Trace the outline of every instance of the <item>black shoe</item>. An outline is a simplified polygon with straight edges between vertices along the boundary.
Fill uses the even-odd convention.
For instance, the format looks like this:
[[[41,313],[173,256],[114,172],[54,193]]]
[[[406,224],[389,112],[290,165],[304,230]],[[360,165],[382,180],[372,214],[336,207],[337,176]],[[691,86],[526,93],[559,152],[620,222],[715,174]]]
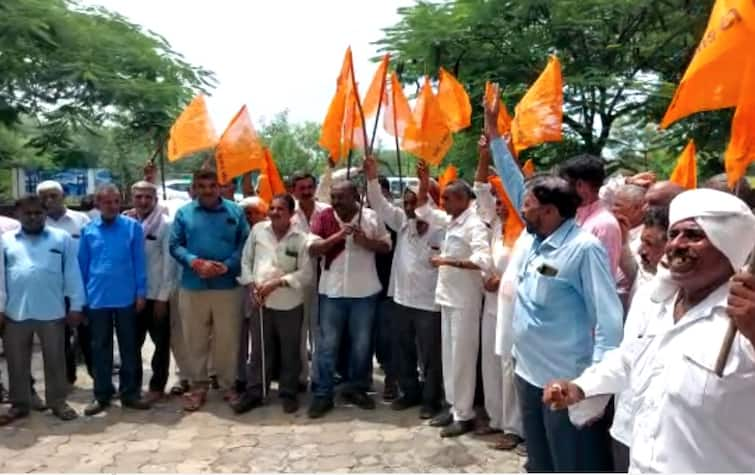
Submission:
[[[210,385],[211,389],[215,390],[219,390],[220,388],[218,377],[215,375],[211,376],[210,377]]]
[[[427,405],[423,404],[420,410],[419,414],[419,418],[424,420],[433,418],[438,412],[438,407],[433,405]]]
[[[367,410],[371,410],[375,409],[375,401],[369,396],[363,392],[347,392],[342,395],[344,400],[349,403],[353,404],[362,409]]]
[[[474,429],[474,423],[473,419],[468,421],[455,421],[449,425],[443,428],[440,434],[441,437],[456,437],[462,435],[471,431]]]
[[[449,410],[435,417],[430,421],[429,425],[435,427],[444,427],[449,425],[453,423],[453,417]]]
[[[64,403],[59,407],[52,409],[52,413],[62,421],[70,421],[76,419],[78,415],[75,410],[66,403]]]
[[[313,419],[322,417],[334,408],[334,405],[332,399],[320,398],[315,397],[312,401],[308,410],[308,417]]]
[[[110,406],[110,402],[107,402],[95,400],[87,406],[84,410],[84,414],[87,416],[92,416],[100,413],[106,410]]]
[[[396,379],[390,377],[386,377],[384,383],[384,388],[382,397],[384,401],[392,401],[396,400],[399,396],[399,388]]]
[[[234,390],[239,394],[243,394],[246,390],[246,382],[240,380],[236,380],[234,386]]]
[[[282,397],[282,406],[284,413],[288,414],[295,413],[299,408],[299,403],[296,397]]]
[[[395,411],[400,411],[408,409],[416,406],[420,404],[420,400],[417,398],[411,397],[404,395],[397,399],[396,399],[391,403],[390,408]]]
[[[29,416],[29,409],[21,409],[17,407],[12,407],[4,414],[0,415],[0,426],[4,426],[9,424],[17,420],[25,418]]]
[[[0,403],[4,404],[9,402],[9,394],[5,387],[0,382]]]
[[[308,388],[308,383],[306,382],[299,382],[298,384],[298,388],[297,388],[299,393],[306,393]]]
[[[261,406],[263,401],[259,395],[253,394],[249,392],[244,392],[240,398],[234,402],[230,403],[229,405],[233,411],[237,414],[242,414],[248,412],[257,407]]]
[[[46,411],[47,407],[45,403],[38,394],[34,388],[32,388],[31,393],[31,408],[36,411],[41,412]]]
[[[121,405],[123,407],[138,410],[147,410],[151,409],[151,405],[147,402],[141,399],[137,399],[133,400],[122,400]]]

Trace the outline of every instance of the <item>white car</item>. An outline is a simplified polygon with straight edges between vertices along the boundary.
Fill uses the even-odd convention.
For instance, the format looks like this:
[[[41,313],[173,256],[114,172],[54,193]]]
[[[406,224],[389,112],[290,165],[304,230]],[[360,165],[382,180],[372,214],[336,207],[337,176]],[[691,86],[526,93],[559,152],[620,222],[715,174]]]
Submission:
[[[188,192],[191,186],[191,179],[174,179],[165,181],[166,200],[191,200]],[[234,200],[238,202],[243,199],[243,194],[239,193],[234,193]],[[162,184],[158,184],[158,195],[162,200],[163,194]]]

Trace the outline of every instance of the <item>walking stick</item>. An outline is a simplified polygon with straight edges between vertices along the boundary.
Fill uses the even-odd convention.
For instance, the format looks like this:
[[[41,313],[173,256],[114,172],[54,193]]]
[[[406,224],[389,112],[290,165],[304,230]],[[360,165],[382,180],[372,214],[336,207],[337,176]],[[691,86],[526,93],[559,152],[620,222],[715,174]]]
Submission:
[[[266,400],[267,394],[266,362],[265,355],[264,333],[263,312],[263,306],[259,304],[259,320],[260,336],[261,362],[262,384],[262,390],[263,400]]]

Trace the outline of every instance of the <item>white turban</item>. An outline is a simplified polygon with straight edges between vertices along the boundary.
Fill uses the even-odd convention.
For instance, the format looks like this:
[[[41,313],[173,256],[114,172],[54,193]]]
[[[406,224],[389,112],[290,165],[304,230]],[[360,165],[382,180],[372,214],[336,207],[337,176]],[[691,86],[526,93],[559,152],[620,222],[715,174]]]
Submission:
[[[38,184],[36,188],[36,193],[38,194],[44,191],[49,191],[54,190],[58,191],[63,194],[64,190],[62,186],[59,182],[51,180],[47,180]]]
[[[267,204],[264,200],[257,196],[250,196],[245,198],[239,202],[239,206],[243,209],[249,208],[253,208],[258,210],[262,212],[266,212],[267,208]]]
[[[670,205],[669,218],[670,225],[689,219],[694,219],[703,230],[711,243],[726,256],[735,271],[741,269],[745,264],[755,242],[755,217],[750,209],[742,200],[731,194],[711,189],[694,189],[682,193],[673,199]]]

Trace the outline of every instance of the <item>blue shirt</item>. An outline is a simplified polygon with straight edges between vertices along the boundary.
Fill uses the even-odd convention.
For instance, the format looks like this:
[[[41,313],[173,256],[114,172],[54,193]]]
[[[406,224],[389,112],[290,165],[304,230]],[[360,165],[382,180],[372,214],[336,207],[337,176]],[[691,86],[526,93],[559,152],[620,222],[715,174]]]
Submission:
[[[45,227],[39,235],[27,235],[22,230],[6,232],[2,237],[6,299],[5,314],[14,321],[35,320],[52,321],[66,316],[65,298],[69,298],[71,311],[81,311],[85,302],[85,294],[77,259],[76,250],[76,243],[66,231]]]
[[[203,207],[195,200],[180,208],[175,216],[170,239],[170,254],[182,265],[181,287],[189,290],[230,289],[238,286],[236,279],[240,274],[241,268],[240,264],[242,250],[249,232],[249,228],[242,210],[233,202],[223,199],[216,207],[210,209]],[[191,263],[197,258],[221,262],[229,269],[224,275],[208,279],[201,278],[191,267]]]
[[[502,181],[504,188],[518,213],[521,209],[525,192],[525,179],[518,164],[513,157],[505,141],[501,137],[491,141],[490,147],[495,169]]]
[[[568,219],[546,239],[536,237],[518,271],[518,282],[513,321],[514,355],[517,374],[534,386],[543,387],[550,381],[558,378],[574,379],[593,363],[601,360],[606,351],[618,346],[622,337],[623,310],[616,291],[615,280],[609,268],[606,251],[594,236],[578,227],[573,219]]]
[[[137,298],[145,298],[147,283],[143,228],[135,219],[119,215],[109,224],[98,217],[83,228],[79,245],[79,262],[90,308],[94,309],[107,308],[121,308],[133,305]]]

